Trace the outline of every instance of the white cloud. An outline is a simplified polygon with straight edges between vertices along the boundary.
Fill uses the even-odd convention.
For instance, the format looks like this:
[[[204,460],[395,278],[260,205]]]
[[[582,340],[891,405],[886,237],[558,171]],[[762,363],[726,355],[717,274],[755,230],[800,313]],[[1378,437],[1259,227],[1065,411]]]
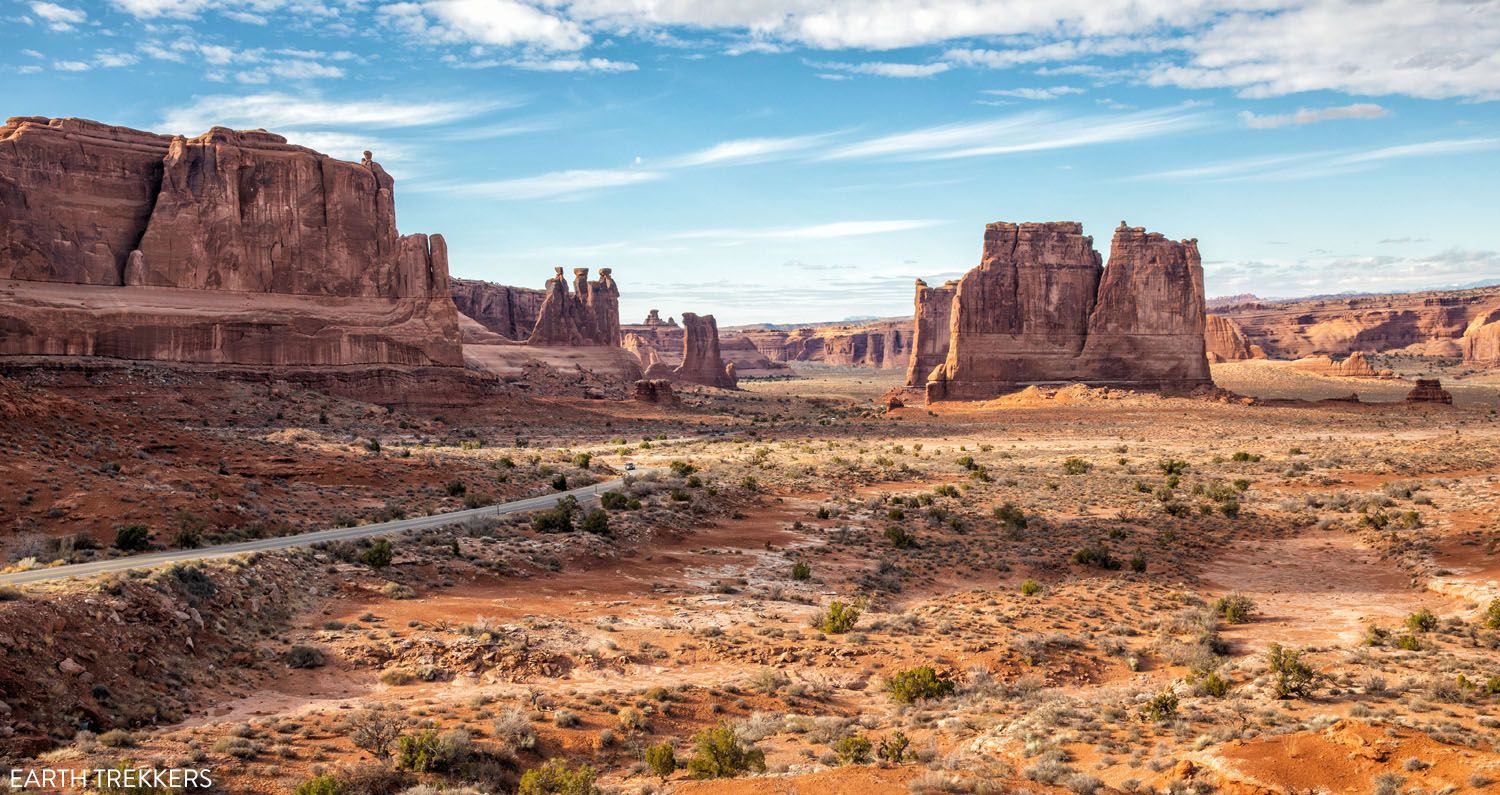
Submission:
[[[95,61],[97,65],[103,68],[119,68],[131,66],[139,62],[139,58],[133,54],[127,53],[118,53],[110,51],[103,51],[95,55]]]
[[[81,24],[87,21],[87,14],[80,10],[63,6],[52,2],[34,2],[29,5],[33,13],[47,22],[50,28],[55,31],[65,31],[72,30],[75,25]]]
[[[1085,146],[1154,137],[1202,127],[1208,124],[1208,117],[1181,107],[1103,116],[1064,116],[1041,112],[1029,112],[989,121],[948,124],[879,137],[839,147],[825,155],[830,159],[893,157],[915,160],[931,160],[989,156]]]
[[[53,62],[53,68],[58,71],[71,72],[81,72],[88,71],[91,67],[89,63],[73,60],[62,60]]]
[[[1238,262],[1207,263],[1206,274],[1212,291],[1219,294],[1255,292],[1267,297],[1267,285],[1274,285],[1274,295],[1287,297],[1337,293],[1350,290],[1353,284],[1359,290],[1368,292],[1425,289],[1473,283],[1500,276],[1500,252],[1454,248],[1419,257],[1325,255],[1295,259],[1274,259]]]
[[[1236,181],[1282,181],[1319,177],[1370,169],[1390,160],[1451,155],[1500,149],[1500,138],[1446,139],[1360,150],[1324,150],[1240,159],[1187,168],[1141,174],[1136,178],[1145,179]]]
[[[992,96],[1041,101],[1052,100],[1066,95],[1083,93],[1083,89],[1070,86],[1053,86],[1040,88],[992,89],[980,92]]]
[[[949,63],[938,62],[922,64],[878,62],[851,63],[839,62],[808,62],[809,67],[837,72],[895,78],[926,78],[948,71],[952,68]]]
[[[112,3],[133,16],[144,19],[166,18],[183,19],[195,17],[211,4],[208,0],[111,0]]]
[[[1240,112],[1239,117],[1248,127],[1256,129],[1270,129],[1293,125],[1298,126],[1332,120],[1357,119],[1375,119],[1390,116],[1390,111],[1379,105],[1368,103],[1358,103],[1344,106],[1316,109],[1300,108],[1295,113],[1283,114],[1259,115],[1249,111]]]
[[[398,3],[384,9],[390,18],[409,31],[435,34],[449,41],[462,41],[503,47],[526,46],[550,50],[577,50],[590,43],[591,38],[577,22],[547,13],[533,6],[514,0],[428,0],[418,6],[412,3]]]
[[[716,144],[698,151],[664,160],[663,167],[690,167],[739,164],[761,162],[807,149],[826,139],[827,135],[809,135],[783,138],[755,138],[732,140]]]
[[[532,58],[496,60],[492,59],[469,63],[459,62],[455,64],[463,68],[487,68],[497,66],[507,66],[525,71],[569,73],[618,73],[638,71],[638,64],[599,58]]]
[[[188,105],[167,110],[158,126],[168,131],[183,134],[197,134],[215,125],[245,128],[263,127],[270,130],[339,127],[397,128],[434,126],[474,117],[506,106],[504,102],[494,100],[482,102],[463,101],[337,100],[275,92],[249,95],[216,95],[197,97]]]
[[[416,190],[424,192],[456,192],[504,200],[519,200],[564,197],[575,197],[603,189],[633,185],[659,180],[665,175],[660,172],[628,169],[576,169],[551,172],[526,178],[459,183],[438,183],[416,186]]]

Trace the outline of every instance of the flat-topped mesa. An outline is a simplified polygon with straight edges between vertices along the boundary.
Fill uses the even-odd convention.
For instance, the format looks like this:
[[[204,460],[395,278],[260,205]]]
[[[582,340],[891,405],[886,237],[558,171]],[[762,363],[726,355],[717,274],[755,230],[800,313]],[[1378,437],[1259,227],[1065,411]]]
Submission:
[[[0,353],[90,355],[135,359],[255,365],[346,365],[350,364],[463,365],[457,314],[449,297],[447,250],[441,236],[397,234],[392,179],[367,153],[362,163],[340,161],[262,130],[238,131],[217,127],[195,138],[157,135],[82,119],[11,118],[0,130],[0,279],[18,280],[13,323],[0,333]]]
[[[953,298],[957,292],[958,281],[949,281],[939,287],[929,287],[925,281],[916,279],[914,304],[914,324],[910,357],[905,385],[909,387],[923,387],[933,370],[944,363],[947,357],[950,341]]]
[[[546,294],[543,290],[508,286],[480,280],[453,278],[451,282],[453,300],[459,312],[473,319],[487,329],[510,340],[521,341],[528,339],[536,324]]]
[[[683,362],[672,372],[675,379],[704,385],[729,389],[738,388],[732,369],[726,365],[721,356],[717,324],[713,315],[699,316],[687,311],[681,318],[684,331],[683,344]]]
[[[589,282],[587,268],[574,268],[573,289],[571,293],[561,267],[557,267],[553,278],[547,281],[537,319],[527,342],[532,345],[619,346],[621,342],[618,302],[619,290],[612,277],[612,268],[601,268],[599,280]]]
[[[959,281],[952,303],[948,354],[941,366],[934,368],[926,383],[928,400],[977,400],[991,398],[1028,384],[1069,382],[1156,389],[1187,389],[1211,383],[1205,351],[1203,275],[1196,241],[1176,241],[1123,224],[1116,230],[1107,269],[1078,222],[998,223],[987,225],[982,262]]]

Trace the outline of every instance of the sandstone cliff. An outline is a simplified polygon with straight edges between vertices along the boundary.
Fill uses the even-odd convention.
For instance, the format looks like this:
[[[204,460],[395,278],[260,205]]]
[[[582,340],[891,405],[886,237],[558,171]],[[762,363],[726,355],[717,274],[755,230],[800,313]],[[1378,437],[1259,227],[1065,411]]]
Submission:
[[[528,339],[536,324],[546,293],[541,290],[507,286],[485,281],[453,278],[451,282],[453,302],[460,313],[475,320],[487,329],[509,340],[522,341]]]
[[[392,179],[368,155],[362,163],[339,161],[263,131],[238,132],[218,127],[196,138],[163,136],[75,119],[13,118],[0,128],[0,281],[5,311],[0,327],[0,354],[89,356],[256,366],[399,365],[462,365],[457,313],[449,296],[447,252],[442,237],[396,233]]]
[[[562,268],[557,267],[554,278],[547,281],[535,325],[528,339],[529,344],[582,346],[586,345],[619,346],[621,339],[618,304],[619,292],[609,268],[601,268],[599,280],[589,282],[587,268],[574,268],[573,289],[570,293]]]
[[[1234,321],[1228,318],[1211,314],[1206,317],[1205,336],[1207,354],[1211,362],[1215,363],[1267,358],[1265,352],[1255,345],[1250,344]]]
[[[673,372],[673,377],[677,380],[730,389],[736,388],[734,374],[722,359],[716,320],[712,315],[699,316],[692,313],[682,313],[682,326],[684,331],[682,362]]]
[[[1108,269],[1077,222],[998,224],[987,225],[981,264],[961,278],[952,302],[948,357],[926,384],[928,400],[987,399],[1030,383],[1071,382],[1153,388],[1188,389],[1210,383],[1206,353],[1202,267],[1195,241],[1175,241],[1122,224],[1115,232]]]
[[[1296,359],[1317,355],[1346,356],[1356,351],[1379,353],[1397,351],[1422,355],[1456,357],[1462,354],[1462,340],[1474,319],[1500,306],[1500,286],[1474,289],[1299,299],[1280,301],[1250,301],[1214,309],[1214,313],[1236,322],[1249,343],[1260,346],[1271,358]]]
[[[1500,304],[1477,316],[1466,327],[1461,343],[1465,363],[1473,366],[1500,367]]]
[[[832,323],[786,328],[760,326],[743,328],[741,333],[772,362],[804,361],[843,366],[901,369],[908,367],[912,341],[912,322],[908,319],[874,321],[860,324]]]
[[[946,361],[950,340],[953,299],[957,292],[958,281],[949,281],[939,287],[930,287],[920,278],[916,282],[912,346],[905,386],[919,388],[924,386],[933,370]]]

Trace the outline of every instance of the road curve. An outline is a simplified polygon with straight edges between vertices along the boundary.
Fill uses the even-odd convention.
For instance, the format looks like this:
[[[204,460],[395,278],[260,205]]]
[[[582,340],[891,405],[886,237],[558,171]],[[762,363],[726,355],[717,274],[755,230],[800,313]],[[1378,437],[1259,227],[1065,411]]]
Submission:
[[[20,585],[188,562],[230,557],[240,554],[303,547],[323,542],[368,538],[443,526],[481,517],[491,517],[549,509],[562,497],[571,496],[583,500],[624,485],[626,477],[611,480],[561,492],[478,508],[357,526],[336,528],[288,536],[267,538],[194,549],[177,550],[23,571],[0,575],[0,585]],[[639,475],[660,470],[644,468],[633,475]]]

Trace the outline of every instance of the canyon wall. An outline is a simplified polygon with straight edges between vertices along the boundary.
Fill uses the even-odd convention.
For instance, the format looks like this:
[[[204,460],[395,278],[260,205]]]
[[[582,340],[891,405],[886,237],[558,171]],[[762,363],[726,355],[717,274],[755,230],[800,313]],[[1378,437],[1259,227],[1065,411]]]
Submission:
[[[1212,312],[1234,322],[1251,345],[1259,346],[1270,358],[1297,359],[1320,355],[1343,357],[1358,351],[1377,353],[1398,351],[1422,355],[1458,357],[1464,353],[1464,338],[1474,320],[1500,307],[1500,287],[1299,299],[1276,301],[1253,300],[1215,308]]]
[[[58,355],[260,366],[401,365],[458,367],[463,362],[456,311],[449,295],[447,252],[442,236],[397,234],[391,177],[367,155],[360,164],[336,160],[267,132],[215,128],[196,138],[164,136],[76,119],[13,118],[0,128],[0,337],[2,355]]]
[[[510,340],[521,341],[528,339],[536,324],[546,293],[542,290],[508,286],[480,280],[453,278],[451,282],[453,300],[458,312],[473,319],[490,331]]]
[[[1494,307],[1474,318],[1466,328],[1461,341],[1462,352],[1466,364],[1484,367],[1500,367],[1500,302]]]
[[[1205,338],[1207,354],[1211,362],[1216,363],[1267,358],[1265,352],[1255,345],[1250,344],[1235,321],[1218,315],[1209,314],[1206,319]]]
[[[663,322],[658,311],[653,308],[642,323],[622,325],[627,348],[635,352],[646,369],[656,362],[668,370],[681,364],[684,347],[684,329],[673,317]],[[785,364],[771,359],[745,335],[736,331],[726,329],[719,332],[721,360],[734,365],[738,377],[752,376],[765,377],[785,374],[789,370]],[[648,347],[652,350],[648,355],[643,349]]]
[[[948,356],[926,383],[928,401],[987,399],[1030,383],[1074,382],[1147,388],[1186,389],[1211,384],[1205,346],[1205,320],[1202,267],[1195,241],[1170,241],[1161,235],[1121,224],[1112,240],[1110,265],[1105,267],[1079,222],[997,223],[986,226],[982,263],[960,279],[952,302]]]
[[[773,362],[805,361],[840,366],[905,369],[908,365],[913,338],[911,321],[907,319],[873,321],[861,324],[822,324],[790,328],[749,327],[739,331],[762,353]]]

